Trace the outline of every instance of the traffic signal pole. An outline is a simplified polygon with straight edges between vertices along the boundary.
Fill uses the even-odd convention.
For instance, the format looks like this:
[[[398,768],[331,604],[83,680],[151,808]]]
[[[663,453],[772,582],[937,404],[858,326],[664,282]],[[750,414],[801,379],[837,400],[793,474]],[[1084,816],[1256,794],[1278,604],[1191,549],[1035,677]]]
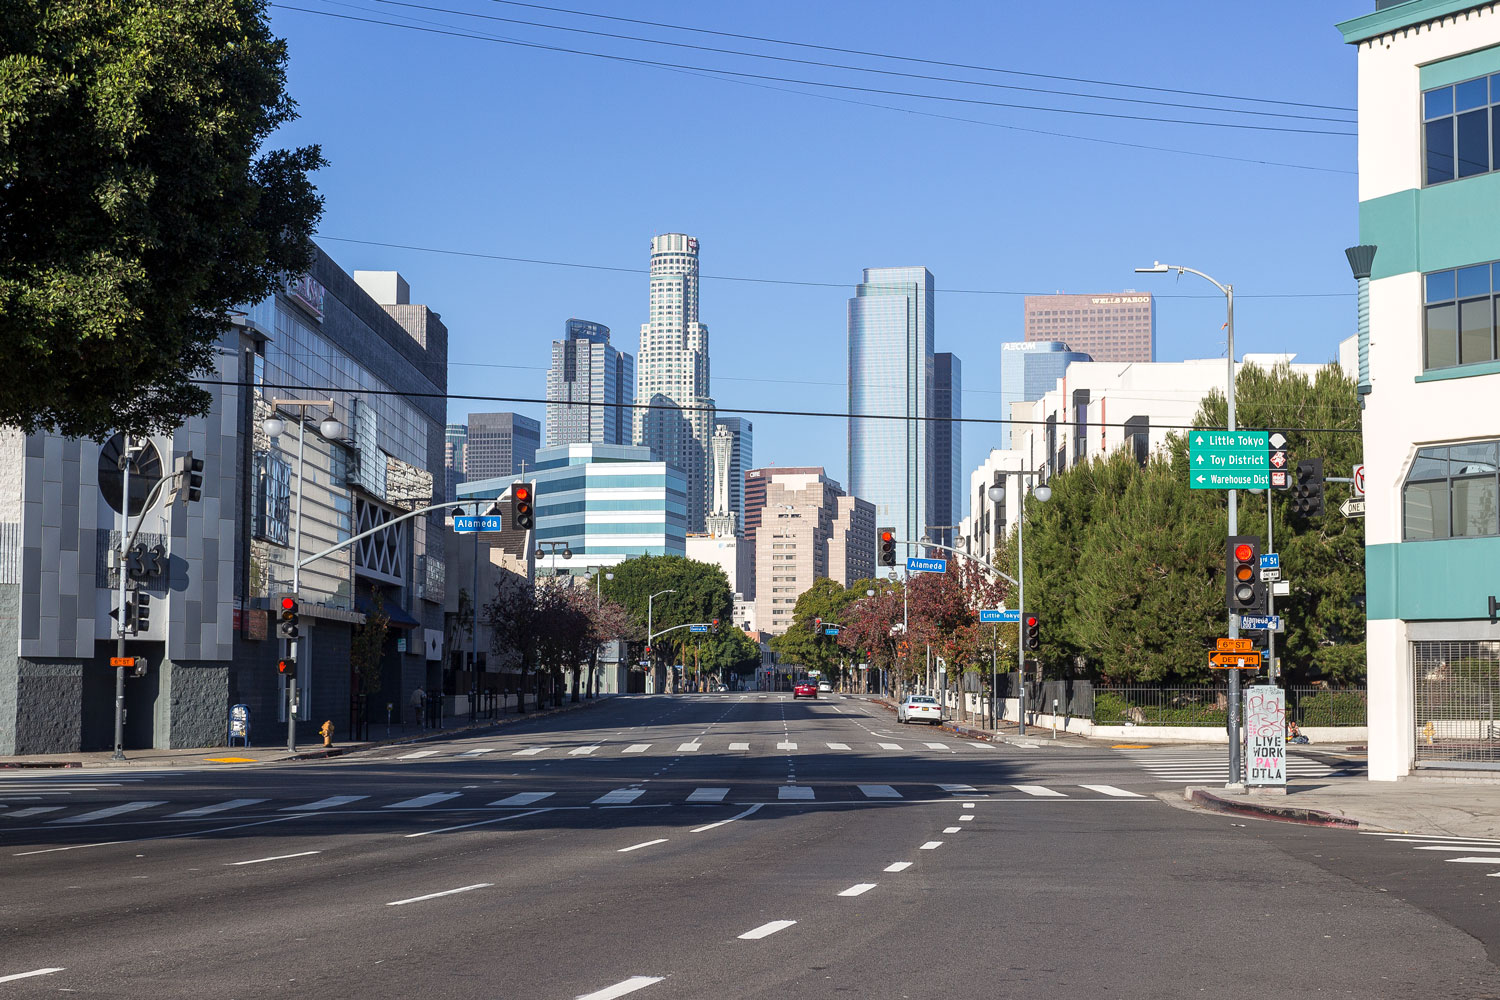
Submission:
[[[1230,669],[1229,674],[1229,704],[1228,708],[1229,740],[1229,772],[1226,788],[1243,789],[1242,772],[1240,721],[1241,679],[1239,669]],[[1232,434],[1236,429],[1234,327],[1234,293],[1232,284],[1223,287],[1226,298],[1227,322],[1227,383],[1226,390],[1227,412],[1227,428]],[[1227,498],[1228,536],[1237,535],[1237,490],[1230,489]],[[1233,610],[1228,615],[1228,634],[1230,638],[1239,638],[1239,618]]]
[[[1275,629],[1267,629],[1267,672],[1270,685],[1277,685],[1278,672],[1275,656]],[[1267,519],[1267,553],[1275,553],[1272,498],[1273,491],[1269,486],[1266,491]],[[1274,617],[1275,613],[1274,602],[1274,587],[1266,586],[1267,614]]]
[[[122,659],[125,655],[125,641],[127,625],[127,585],[126,556],[129,533],[130,434],[122,434],[122,451],[120,461],[122,476],[121,513],[122,522],[117,570],[119,575],[118,632],[116,657]],[[125,686],[125,666],[117,666],[115,689],[114,748],[111,760],[125,760],[123,741]]]

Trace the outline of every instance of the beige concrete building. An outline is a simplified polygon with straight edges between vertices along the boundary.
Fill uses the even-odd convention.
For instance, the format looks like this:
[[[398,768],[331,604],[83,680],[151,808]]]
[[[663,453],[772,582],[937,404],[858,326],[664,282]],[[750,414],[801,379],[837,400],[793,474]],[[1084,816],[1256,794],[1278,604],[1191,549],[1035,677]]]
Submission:
[[[843,585],[874,574],[875,507],[868,502],[845,494],[840,485],[826,476],[821,468],[765,471],[765,495],[755,539],[756,625],[768,634],[781,634],[790,626],[797,598],[819,578],[829,577]]]

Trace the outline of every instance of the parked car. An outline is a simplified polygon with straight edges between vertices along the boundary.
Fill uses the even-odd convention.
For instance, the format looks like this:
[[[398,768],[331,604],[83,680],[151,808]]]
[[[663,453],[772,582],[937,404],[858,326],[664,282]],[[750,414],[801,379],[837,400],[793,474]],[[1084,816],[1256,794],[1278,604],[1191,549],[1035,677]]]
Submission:
[[[901,724],[916,721],[924,721],[940,726],[942,719],[941,707],[934,697],[919,695],[908,695],[897,707],[897,719]]]
[[[793,693],[795,699],[802,697],[810,697],[816,699],[818,696],[818,686],[813,682],[809,680],[802,680],[795,685]]]
[[[716,690],[721,693],[730,691],[727,684],[720,683],[717,687]]]
[[[819,692],[832,692],[831,684],[825,681],[819,683],[818,688]]]

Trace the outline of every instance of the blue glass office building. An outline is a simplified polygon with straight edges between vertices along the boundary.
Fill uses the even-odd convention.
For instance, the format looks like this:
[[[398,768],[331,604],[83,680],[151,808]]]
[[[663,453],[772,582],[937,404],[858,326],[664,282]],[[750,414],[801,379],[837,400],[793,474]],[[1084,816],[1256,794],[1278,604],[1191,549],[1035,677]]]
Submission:
[[[902,419],[849,419],[848,464],[851,494],[875,504],[877,526],[893,526],[899,539],[918,540],[928,525],[950,522],[934,520],[931,456],[934,452],[933,424],[925,419],[934,413],[934,277],[925,267],[867,268],[853,298],[848,301],[848,404],[851,413],[892,416]]]
[[[1092,361],[1088,354],[1070,350],[1065,343],[1040,341],[1003,343],[1001,347],[1001,386],[1000,411],[1002,419],[1009,420],[1011,416],[1010,405],[1014,402],[1037,400],[1054,388],[1069,364],[1075,361]],[[1001,424],[1000,447],[1006,449],[1011,447],[1011,424]]]

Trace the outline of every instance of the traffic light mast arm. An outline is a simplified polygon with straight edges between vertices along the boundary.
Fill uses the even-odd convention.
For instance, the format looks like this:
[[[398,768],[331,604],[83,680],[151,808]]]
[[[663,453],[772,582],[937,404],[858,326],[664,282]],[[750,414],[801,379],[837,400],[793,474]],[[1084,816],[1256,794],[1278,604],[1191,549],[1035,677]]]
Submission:
[[[711,623],[703,622],[696,623],[687,623],[661,630],[654,633],[648,636],[647,645],[654,646],[656,638],[678,629],[689,628],[695,625],[701,625],[705,627],[709,627]]]
[[[1018,587],[1019,583],[1016,579],[997,569],[987,561],[971,555],[955,548],[931,542],[914,542],[897,539],[901,544],[916,545],[923,547],[940,549],[969,560],[988,572],[1005,580]]]
[[[144,514],[149,511],[159,497],[162,489],[171,483],[173,478],[169,476],[157,481],[147,495],[142,504],[141,510],[142,514],[137,519],[137,523],[120,548],[121,565],[120,570],[124,573],[124,561],[125,555],[134,544],[137,537],[145,520]]]
[[[439,509],[452,507],[455,503],[443,502],[421,507],[362,532],[334,545],[301,559],[297,566],[303,567],[349,546],[365,538],[392,527],[410,518]],[[498,503],[501,498],[497,497],[491,502]],[[474,499],[474,503],[482,503],[482,500]]]

